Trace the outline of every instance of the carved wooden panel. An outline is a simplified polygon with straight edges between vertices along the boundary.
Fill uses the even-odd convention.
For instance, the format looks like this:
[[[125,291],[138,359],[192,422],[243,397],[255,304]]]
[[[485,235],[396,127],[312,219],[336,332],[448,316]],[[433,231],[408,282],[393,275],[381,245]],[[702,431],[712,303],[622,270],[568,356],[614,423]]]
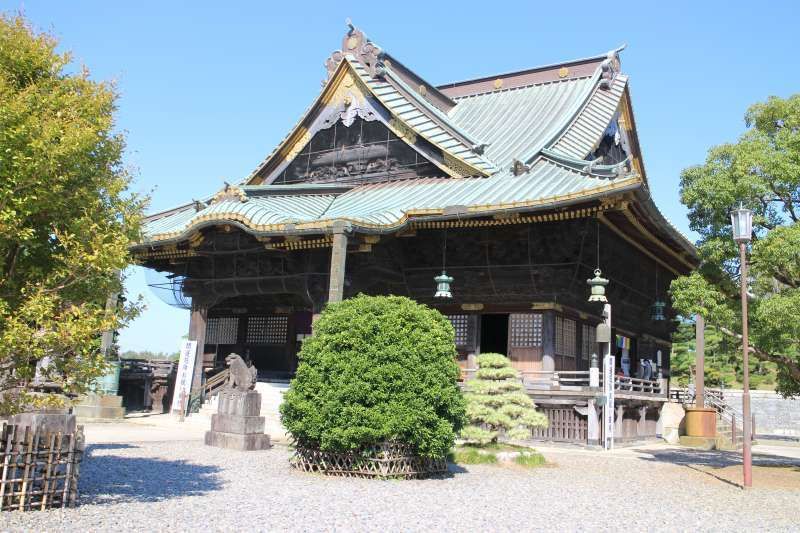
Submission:
[[[583,360],[589,360],[592,353],[597,353],[596,333],[596,329],[594,326],[587,324],[582,324],[582,342],[581,355]]]
[[[538,313],[514,313],[509,316],[510,328],[510,347],[542,347],[542,315]]]
[[[576,357],[576,322],[570,319],[564,318],[560,316],[556,316],[555,347],[556,354],[568,357]]]
[[[513,367],[523,372],[528,371],[541,370],[542,364],[542,315],[538,313],[511,313],[509,317],[509,347],[508,354]]]
[[[455,345],[458,347],[467,346],[470,340],[469,329],[469,315],[463,314],[458,315],[447,315],[447,317],[450,321],[455,331]]]
[[[286,344],[287,340],[288,324],[288,316],[284,315],[267,315],[263,316],[250,316],[248,319],[246,339],[247,344],[278,345]]]
[[[239,317],[215,317],[208,319],[205,342],[207,344],[237,344]]]

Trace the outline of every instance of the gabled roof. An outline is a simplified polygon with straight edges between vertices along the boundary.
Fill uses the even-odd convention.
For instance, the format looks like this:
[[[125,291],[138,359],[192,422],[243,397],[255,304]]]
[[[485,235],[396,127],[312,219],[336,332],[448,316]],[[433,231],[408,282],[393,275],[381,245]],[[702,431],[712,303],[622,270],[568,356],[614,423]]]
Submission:
[[[478,216],[510,210],[545,209],[647,186],[629,100],[628,77],[620,72],[619,49],[600,56],[555,65],[434,87],[370,41],[352,25],[343,40],[342,51],[334,52],[326,63],[328,75],[320,94],[281,143],[239,187],[227,188],[210,200],[178,208],[148,219],[142,246],[180,241],[202,226],[233,222],[249,232],[266,235],[284,232],[326,232],[334,220],[344,220],[365,231],[395,231],[415,217],[442,216],[454,209],[463,217]],[[403,141],[419,136],[442,153],[440,158],[431,161],[443,172],[440,176],[366,185],[271,185],[276,173],[295,158],[319,126],[320,118],[346,109],[353,97],[376,112],[377,117]],[[614,119],[630,138],[629,159],[618,165],[602,166],[590,159]],[[660,227],[665,225],[648,195],[636,195],[649,205],[642,211]],[[694,254],[691,244],[670,226],[665,230],[679,247]]]

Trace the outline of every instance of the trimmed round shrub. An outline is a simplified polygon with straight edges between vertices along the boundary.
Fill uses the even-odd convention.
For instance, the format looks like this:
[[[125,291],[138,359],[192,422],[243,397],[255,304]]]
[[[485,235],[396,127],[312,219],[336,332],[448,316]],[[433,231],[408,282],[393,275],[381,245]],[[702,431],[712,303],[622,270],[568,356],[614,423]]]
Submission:
[[[304,341],[299,356],[299,366],[281,407],[282,422],[298,446],[314,447],[327,451],[355,451],[383,441],[394,441],[411,445],[418,456],[434,458],[444,457],[452,447],[465,419],[465,403],[457,383],[460,371],[455,359],[454,333],[451,323],[439,312],[404,297],[360,295],[342,302],[328,305],[314,326],[314,335]]]

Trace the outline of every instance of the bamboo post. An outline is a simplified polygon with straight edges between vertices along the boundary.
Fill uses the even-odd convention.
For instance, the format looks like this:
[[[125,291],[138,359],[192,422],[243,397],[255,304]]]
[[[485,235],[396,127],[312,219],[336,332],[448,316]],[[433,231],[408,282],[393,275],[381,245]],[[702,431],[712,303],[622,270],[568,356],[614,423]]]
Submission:
[[[50,494],[51,481],[53,458],[57,433],[50,433],[48,441],[47,459],[42,488],[42,496],[40,508],[42,510],[46,509],[48,498]]]
[[[69,443],[68,445],[67,462],[65,472],[64,489],[63,487],[61,506],[63,508],[67,507],[71,495],[71,491],[73,463],[75,440],[75,435],[67,435]]]
[[[38,443],[38,431],[31,432],[31,428],[26,426],[24,437],[23,445],[27,445],[24,457],[24,466],[18,505],[18,510],[27,510],[27,493],[29,482],[30,472],[30,468],[32,461],[32,451],[35,443]]]
[[[8,482],[9,463],[13,447],[14,437],[16,430],[16,426],[6,425],[3,429],[3,435],[5,438],[6,443],[3,464],[2,477],[0,477],[0,511],[4,510],[6,500],[5,495]]]

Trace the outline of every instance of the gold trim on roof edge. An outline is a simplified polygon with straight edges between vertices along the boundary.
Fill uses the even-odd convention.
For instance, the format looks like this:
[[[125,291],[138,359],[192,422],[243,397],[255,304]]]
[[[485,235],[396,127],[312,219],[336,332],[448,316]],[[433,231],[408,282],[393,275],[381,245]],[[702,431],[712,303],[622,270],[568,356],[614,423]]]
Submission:
[[[325,230],[331,226],[335,219],[325,219],[291,224],[286,223],[270,224],[255,224],[247,217],[240,213],[226,212],[217,212],[203,215],[193,218],[187,226],[180,231],[156,234],[140,245],[178,238],[185,234],[189,234],[200,225],[209,222],[215,222],[220,225],[229,222],[238,222],[247,230],[259,232],[285,232],[289,224],[294,231]],[[507,209],[516,209],[530,207],[540,207],[547,204],[556,203],[592,196],[600,193],[628,187],[642,182],[638,177],[633,177],[610,184],[584,190],[579,192],[527,201],[478,205],[470,206],[467,210],[470,215],[478,215],[485,212]],[[363,228],[389,231],[404,226],[410,218],[422,216],[435,216],[444,214],[444,208],[429,208],[427,209],[411,209],[405,212],[397,222],[386,224],[376,224],[353,218],[341,217],[337,219],[351,222],[355,226]]]

